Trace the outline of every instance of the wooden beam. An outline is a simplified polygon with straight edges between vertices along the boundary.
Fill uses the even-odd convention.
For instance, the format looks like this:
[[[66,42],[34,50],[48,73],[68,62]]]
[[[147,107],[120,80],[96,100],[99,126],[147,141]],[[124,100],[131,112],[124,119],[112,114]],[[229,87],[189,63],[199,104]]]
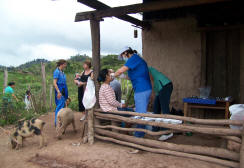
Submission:
[[[155,136],[159,135],[163,135],[173,133],[178,133],[179,131],[168,130],[155,132],[149,130],[138,128],[124,128],[116,126],[110,125],[104,125],[106,126],[98,125],[93,126],[96,128],[100,128],[105,129],[110,128],[115,130],[124,131],[134,132],[135,131],[144,132],[149,135]]]
[[[53,98],[53,84],[51,84],[50,87],[49,101],[49,106],[50,112],[52,110]]]
[[[244,28],[244,24],[238,24],[236,25],[220,26],[211,26],[199,27],[198,26],[197,31],[204,32],[220,31],[231,30],[235,30],[242,29]]]
[[[240,126],[242,125],[242,121],[240,120],[234,120],[216,119],[199,119],[190,117],[186,117],[174,115],[157,114],[139,113],[135,112],[119,111],[111,111],[108,113],[119,114],[125,115],[138,116],[146,117],[159,118],[173,119],[185,121],[197,124],[210,125],[235,125]],[[103,112],[103,110],[99,109],[95,109],[95,112]]]
[[[95,0],[78,0],[78,2],[79,2],[86,5],[86,6],[99,10],[111,9],[111,7],[99,1]],[[141,21],[141,20],[135,18],[128,15],[120,15],[122,16],[118,16],[117,18],[131,23],[138,26],[145,28],[149,28],[150,27],[150,23],[145,21]]]
[[[158,1],[154,1],[146,3],[136,4],[125,6],[116,7],[108,9],[85,12],[77,13],[76,16],[75,21],[83,21],[88,20],[92,18],[100,19],[106,17],[110,17],[114,16],[116,17],[128,14],[138,13],[141,12],[148,12],[160,10],[165,10],[177,8],[187,7],[200,5],[209,4],[220,2],[231,1],[229,0],[162,0]]]
[[[131,131],[129,132],[134,131],[132,132],[137,131],[144,132],[149,135],[155,136],[156,135],[162,135],[172,133],[177,133],[181,131],[168,130],[164,131],[162,131],[154,132],[149,130],[137,128],[126,128],[118,127],[110,125],[106,125],[104,126],[97,124],[99,125],[94,125],[95,128],[101,128],[105,129],[109,128],[116,129],[122,131]],[[241,139],[239,137],[231,136],[220,136],[221,138],[235,142],[241,144]]]
[[[221,128],[215,127],[217,128],[201,127],[197,127],[193,126],[185,125],[170,124],[161,122],[156,122],[148,121],[137,119],[127,117],[123,117],[118,115],[107,114],[97,113],[99,112],[94,112],[94,115],[112,120],[114,119],[122,121],[128,123],[138,124],[156,126],[166,128],[167,128],[184,132],[192,132],[204,134],[208,134],[216,136],[222,135],[225,136],[241,136],[241,131],[227,128]]]
[[[228,159],[236,161],[239,161],[240,157],[240,154],[235,152],[230,151],[222,148],[210,147],[205,146],[189,145],[181,144],[177,144],[166,142],[162,142],[160,141],[143,138],[139,138],[132,136],[127,135],[106,130],[98,128],[96,128],[95,131],[98,135],[99,134],[110,137],[128,142],[135,143],[140,145],[144,145],[148,147],[151,147],[163,149],[174,151],[189,153],[194,154],[204,155],[208,156],[224,158],[224,159]]]
[[[221,138],[235,142],[241,144],[241,140],[242,142],[241,138],[233,136],[220,136]]]
[[[46,76],[45,67],[45,63],[42,63],[41,61],[41,66],[42,80],[42,100],[43,98],[42,104],[43,102],[42,107],[45,108],[46,108]]]
[[[219,164],[223,166],[225,166],[235,168],[239,168],[240,164],[237,162],[230,161],[221,159],[219,159],[211,157],[199,155],[186,153],[184,152],[180,152],[168,150],[155,148],[145,147],[147,146],[140,145],[133,143],[123,141],[108,137],[97,135],[99,134],[95,134],[95,138],[106,141],[114,142],[115,143],[128,146],[146,151],[157,153],[165,154],[170,155],[181,157],[189,158],[194,159],[195,159],[212,163]]]
[[[88,142],[91,146],[94,142],[94,120],[93,116],[94,118],[93,111],[94,113],[93,107],[91,110],[90,108],[87,112],[87,114],[88,118],[87,116],[88,124]]]
[[[8,71],[6,67],[4,70],[4,86],[3,90],[7,87],[8,83]]]
[[[244,125],[243,123],[242,134],[242,140],[240,152],[240,168],[244,168]]]
[[[95,89],[97,104],[96,102],[96,107],[98,107],[98,95],[100,86],[98,82],[97,83],[97,79],[100,69],[100,22],[97,20],[91,19],[90,22],[91,31],[92,45],[92,60],[94,76]]]
[[[206,36],[207,36],[206,32],[201,32],[201,78],[200,83],[201,87],[205,87],[207,85],[206,83],[207,75],[206,77],[207,69],[207,62],[206,64],[207,60],[207,41]]]

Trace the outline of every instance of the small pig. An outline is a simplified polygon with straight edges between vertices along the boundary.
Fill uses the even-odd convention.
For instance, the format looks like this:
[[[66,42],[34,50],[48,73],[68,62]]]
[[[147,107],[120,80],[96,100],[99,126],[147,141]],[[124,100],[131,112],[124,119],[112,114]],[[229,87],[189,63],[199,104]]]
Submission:
[[[58,113],[57,118],[57,128],[56,126],[57,138],[60,139],[61,139],[61,135],[66,133],[65,132],[65,131],[68,125],[72,124],[74,132],[76,133],[77,132],[76,130],[74,118],[74,113],[69,107],[68,109],[68,105],[71,101],[71,100],[69,97],[66,101],[66,107],[61,109]]]
[[[10,135],[10,142],[12,149],[18,149],[23,146],[23,140],[28,137],[32,137],[32,136],[36,135],[40,137],[40,148],[43,147],[45,139],[42,132],[45,124],[45,122],[39,119],[30,119],[32,120],[27,120],[19,122],[17,128],[15,128],[14,133],[13,131]]]

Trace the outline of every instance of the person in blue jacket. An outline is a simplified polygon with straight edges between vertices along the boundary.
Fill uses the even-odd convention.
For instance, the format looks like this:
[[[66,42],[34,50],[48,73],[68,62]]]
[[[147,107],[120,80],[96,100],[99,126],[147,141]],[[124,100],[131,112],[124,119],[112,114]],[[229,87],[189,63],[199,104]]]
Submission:
[[[67,61],[62,59],[57,62],[57,67],[54,72],[53,75],[53,84],[55,88],[55,102],[56,106],[55,113],[55,126],[56,128],[56,123],[57,115],[60,109],[64,108],[65,107],[65,103],[68,97],[68,90],[66,82],[66,77],[64,73],[64,70],[67,66]]]
[[[152,89],[147,63],[138,55],[136,50],[131,50],[133,49],[129,47],[120,54],[120,58],[121,56],[126,62],[122,67],[115,72],[114,77],[120,76],[124,72],[128,71],[128,76],[132,83],[133,88],[135,93],[134,92],[135,107],[135,111],[139,113],[147,113],[147,108],[150,98],[152,90]],[[145,132],[135,132],[134,136],[139,137],[144,137]],[[145,129],[145,125],[137,125],[137,128],[141,128]]]

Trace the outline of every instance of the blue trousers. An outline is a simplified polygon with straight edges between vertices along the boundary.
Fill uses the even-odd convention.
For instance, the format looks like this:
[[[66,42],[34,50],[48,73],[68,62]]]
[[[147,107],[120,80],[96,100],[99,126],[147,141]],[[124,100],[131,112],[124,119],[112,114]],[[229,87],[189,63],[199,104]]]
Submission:
[[[118,107],[118,109],[117,107],[118,111],[126,111],[133,112],[134,111],[133,108],[127,108],[129,107],[121,108]],[[121,125],[123,128],[126,126],[125,122],[122,122]],[[131,117],[131,115],[125,115],[121,114],[123,115],[120,114],[121,116],[126,117]]]
[[[148,91],[139,92],[134,94],[135,106],[136,110],[135,111],[139,113],[147,113],[147,109],[151,94],[152,90],[146,90]],[[142,138],[140,137],[144,137],[145,133],[143,132],[139,132],[137,131],[134,133],[135,137]],[[140,128],[145,129],[145,125],[137,125],[137,128]]]
[[[57,115],[60,110],[61,109],[65,107],[65,102],[66,100],[64,96],[63,96],[59,99],[58,100],[55,96],[56,109],[55,110],[55,127],[56,125]]]

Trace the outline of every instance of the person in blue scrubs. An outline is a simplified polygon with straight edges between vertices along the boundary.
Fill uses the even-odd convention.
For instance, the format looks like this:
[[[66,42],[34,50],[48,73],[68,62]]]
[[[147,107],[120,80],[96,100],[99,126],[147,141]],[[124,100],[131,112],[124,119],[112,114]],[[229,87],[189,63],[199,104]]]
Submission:
[[[55,88],[55,101],[56,105],[55,114],[55,126],[56,128],[56,123],[57,115],[60,109],[61,109],[65,107],[65,103],[68,97],[68,90],[66,82],[66,77],[63,71],[67,66],[67,61],[62,59],[57,62],[57,67],[54,72],[53,75],[53,84]]]
[[[134,94],[135,106],[135,111],[139,113],[147,113],[147,109],[151,94],[152,90],[152,89],[147,63],[138,55],[136,50],[133,50],[129,47],[119,55],[127,62],[122,67],[115,72],[114,77],[120,76],[124,72],[128,71],[128,76],[132,83],[133,88],[135,92]],[[139,137],[144,137],[145,133],[143,132],[135,132],[134,136]],[[145,129],[145,125],[137,125],[137,128],[141,128]]]

